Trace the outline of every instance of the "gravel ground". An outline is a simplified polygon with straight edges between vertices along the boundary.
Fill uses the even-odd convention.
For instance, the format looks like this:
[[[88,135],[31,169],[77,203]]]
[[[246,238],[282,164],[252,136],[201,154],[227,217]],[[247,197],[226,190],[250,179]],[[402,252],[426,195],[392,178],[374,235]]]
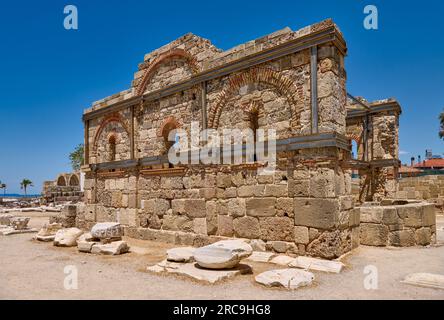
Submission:
[[[342,259],[348,267],[340,274],[328,274],[315,272],[316,279],[314,285],[291,292],[279,289],[269,289],[261,287],[254,282],[254,275],[244,275],[220,284],[208,285],[175,276],[162,276],[145,272],[146,266],[154,264],[163,259],[165,250],[172,245],[144,241],[128,240],[136,251],[119,257],[96,256],[78,253],[76,248],[57,248],[48,243],[39,243],[33,240],[30,234],[7,236],[0,236],[0,299],[202,299],[262,299],[266,300],[277,299],[293,300],[304,299],[444,299],[444,290],[415,287],[399,282],[409,273],[424,272],[444,274],[444,216],[438,216],[438,238],[440,245],[429,248],[378,248],[362,246]],[[378,290],[364,290],[364,268],[369,265],[376,266],[378,271]],[[78,290],[64,290],[65,266],[76,266],[78,271]],[[24,214],[32,217],[30,226],[38,228],[49,220],[43,214]],[[253,263],[254,274],[277,267],[267,264]]]

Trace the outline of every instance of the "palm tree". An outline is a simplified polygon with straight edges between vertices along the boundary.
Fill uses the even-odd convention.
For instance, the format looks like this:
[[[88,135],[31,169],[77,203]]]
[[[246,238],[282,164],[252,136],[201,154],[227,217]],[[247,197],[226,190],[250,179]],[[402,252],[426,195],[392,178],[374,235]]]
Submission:
[[[2,184],[0,180],[0,189],[3,189],[4,196],[5,196],[7,185],[3,183]]]
[[[439,136],[442,140],[444,137],[444,112],[443,112],[439,114],[440,125]]]
[[[21,188],[22,189],[24,189],[25,197],[27,194],[27,189],[30,185],[31,187],[33,186],[33,182],[31,180],[27,179],[23,179],[21,183],[20,182]]]

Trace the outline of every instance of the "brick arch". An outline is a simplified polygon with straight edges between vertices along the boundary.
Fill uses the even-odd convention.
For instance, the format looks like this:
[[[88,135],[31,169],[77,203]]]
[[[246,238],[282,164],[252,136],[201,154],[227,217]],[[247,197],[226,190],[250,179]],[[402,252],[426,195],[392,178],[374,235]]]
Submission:
[[[66,177],[63,175],[59,175],[59,176],[56,181],[57,186],[67,186],[68,184],[67,185]]]
[[[166,130],[170,131],[172,127],[173,128],[177,129],[182,127],[182,126],[178,120],[173,116],[168,116],[170,117],[165,118],[162,124],[159,128],[157,132],[157,136],[160,137],[165,137]]]
[[[78,186],[80,185],[80,181],[78,176],[75,174],[73,174],[69,179],[69,186]]]
[[[130,132],[120,115],[117,113],[108,116],[103,120],[98,129],[95,135],[93,145],[93,151],[97,151],[97,143],[103,131],[108,124],[115,122],[119,123],[130,137]],[[108,140],[111,137],[107,137]]]
[[[304,96],[302,86],[298,86],[290,79],[284,76],[278,72],[268,68],[253,68],[249,70],[241,73],[230,78],[229,83],[217,97],[216,101],[209,111],[208,128],[217,128],[222,110],[230,98],[243,86],[253,83],[263,83],[271,86],[282,95],[286,97],[291,109],[292,119],[291,118],[292,128],[297,130],[301,128],[300,115],[304,108]]]
[[[182,49],[174,49],[160,55],[149,65],[144,74],[141,82],[138,87],[137,92],[138,97],[143,94],[149,81],[159,66],[167,60],[173,58],[180,58],[185,59],[194,74],[198,73],[199,69],[198,64],[196,58],[186,51]]]

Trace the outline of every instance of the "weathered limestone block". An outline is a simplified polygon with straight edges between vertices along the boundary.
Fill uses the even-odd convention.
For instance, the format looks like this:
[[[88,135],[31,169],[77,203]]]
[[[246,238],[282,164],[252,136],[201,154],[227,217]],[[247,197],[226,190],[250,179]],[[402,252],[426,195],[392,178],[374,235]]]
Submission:
[[[205,218],[196,218],[194,219],[193,220],[193,232],[196,234],[206,235],[208,234],[207,225],[207,219]]]
[[[278,197],[276,198],[283,197],[287,197],[288,195],[288,188],[287,184],[278,185],[274,184],[270,185],[266,185],[265,188],[265,197]]]
[[[407,229],[403,229],[405,230],[398,231],[394,231],[389,233],[389,245],[396,246],[407,247],[416,245],[415,244],[415,233],[413,230]],[[361,241],[362,243],[362,238]]]
[[[127,209],[123,208],[117,211],[117,220],[120,224],[129,226],[134,227],[138,226],[137,219],[138,214],[137,213],[137,209]]]
[[[386,246],[387,244],[389,232],[388,227],[380,224],[362,223],[360,227],[360,243],[364,245],[375,246]]]
[[[277,216],[281,216],[294,217],[294,199],[292,198],[278,198],[276,201],[276,210]]]
[[[287,242],[283,241],[270,241],[266,244],[269,245],[270,245],[271,249],[276,252],[279,253],[286,253],[289,248],[289,244]]]
[[[233,222],[234,232],[235,236],[240,238],[255,239],[260,238],[261,235],[259,221],[258,219],[254,217],[250,217],[246,216],[247,217],[242,217],[234,219]]]
[[[234,235],[233,219],[231,216],[219,215],[218,214],[217,220],[218,222],[217,235],[222,236],[230,237]]]
[[[246,213],[248,216],[259,217],[270,217],[274,216],[276,212],[275,207],[276,203],[276,199],[274,198],[252,198],[246,200]]]
[[[79,229],[75,228],[71,228],[67,229],[62,229],[56,232],[56,234],[54,240],[54,246],[65,247],[72,247],[77,246],[77,240],[83,233],[83,231]]]
[[[114,255],[120,255],[128,252],[129,251],[129,247],[125,241],[116,241],[106,244],[97,244],[92,246],[91,253],[93,254]]]
[[[339,229],[334,231],[324,231],[314,240],[306,247],[306,251],[308,255],[328,259],[334,259],[339,257],[352,249],[351,236],[350,231],[346,230],[340,231]],[[302,246],[303,245],[299,245],[298,248],[301,252]]]
[[[192,218],[206,218],[206,205],[205,200],[201,199],[178,199],[176,200],[172,200],[172,206],[173,214],[185,214]]]
[[[423,228],[417,229],[415,232],[415,240],[416,244],[424,246],[432,243],[432,233],[430,228],[425,227]]]
[[[294,203],[294,215],[295,213],[294,221],[295,225],[304,226],[322,229],[331,229],[338,225],[339,211],[339,204],[338,200],[334,199],[299,198],[295,198]]]
[[[309,230],[307,227],[299,226],[295,226],[294,229],[294,234],[295,240],[294,238],[295,243],[306,244],[310,243],[309,242]]]
[[[310,195],[310,181],[309,179],[303,180],[299,180],[293,179],[289,181],[288,185],[288,189],[289,197],[309,197]]]
[[[294,242],[294,224],[293,219],[286,217],[265,217],[259,219],[260,221],[261,235],[261,239],[265,240],[276,241],[285,241]]]
[[[263,197],[265,193],[265,186],[263,185],[243,185],[238,188],[238,196],[241,197],[245,198],[252,197]]]
[[[245,199],[237,198],[233,199],[230,199],[226,200],[226,204],[228,212],[228,215],[234,217],[232,218],[245,216],[246,212],[246,208]]]
[[[45,224],[39,232],[37,233],[36,238],[37,240],[47,242],[53,241],[55,238],[56,233],[63,228],[61,224],[57,223],[52,223],[54,224]]]
[[[325,168],[320,168],[315,171],[310,172],[310,182],[309,186],[310,190],[310,196],[317,198],[331,198],[336,196],[335,187],[335,174],[334,170]]]
[[[123,235],[123,228],[121,224],[120,223],[110,222],[107,222],[103,223],[99,223],[94,226],[91,231],[91,235],[95,238],[100,239],[118,239],[122,237]]]

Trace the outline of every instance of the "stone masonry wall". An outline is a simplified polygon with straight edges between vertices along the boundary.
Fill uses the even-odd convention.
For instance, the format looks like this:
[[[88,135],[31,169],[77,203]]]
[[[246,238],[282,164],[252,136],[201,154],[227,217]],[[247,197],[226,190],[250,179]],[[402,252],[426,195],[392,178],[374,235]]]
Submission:
[[[409,177],[400,179],[399,184],[399,190],[396,195],[396,198],[401,199],[409,199],[428,200],[432,200],[440,198],[444,198],[444,176],[438,175],[430,175],[426,176],[414,177]]]
[[[351,192],[350,171],[343,168],[340,160],[347,157],[347,150],[329,146],[319,148],[313,146],[306,149],[278,153],[276,173],[270,176],[259,176],[256,170],[265,164],[259,161],[248,165],[172,165],[166,162],[153,165],[97,170],[91,165],[85,172],[85,211],[77,217],[79,225],[89,228],[97,221],[118,221],[126,226],[128,234],[137,238],[159,239],[183,243],[196,245],[196,240],[224,237],[259,239],[271,250],[333,259],[359,245],[359,211],[355,210]],[[344,51],[331,41],[318,47],[317,73],[311,74],[310,49],[305,49],[206,81],[205,88],[198,84],[179,92],[129,106],[117,111],[105,112],[88,121],[87,140],[89,145],[88,164],[93,165],[122,160],[133,160],[166,155],[169,146],[165,139],[171,129],[180,128],[190,133],[192,120],[215,130],[252,128],[252,115],[257,116],[257,129],[277,129],[277,140],[323,133],[345,134],[346,128]],[[286,29],[225,52],[214,47],[208,40],[189,34],[145,56],[144,62],[140,64],[130,91],[123,92],[97,102],[86,113],[105,109],[113,103],[158,90],[190,79],[211,68],[221,68],[225,64],[333,26],[332,21],[328,20],[295,32]],[[312,77],[318,77],[318,132],[313,132],[311,86]],[[134,143],[134,156],[130,151]]]
[[[390,205],[370,205],[360,207],[361,224],[360,225],[360,243],[364,245],[377,246],[391,246],[406,247],[418,245],[423,246],[429,245],[436,242],[436,219],[435,208],[433,204],[421,203],[412,203],[400,204],[395,201]]]

